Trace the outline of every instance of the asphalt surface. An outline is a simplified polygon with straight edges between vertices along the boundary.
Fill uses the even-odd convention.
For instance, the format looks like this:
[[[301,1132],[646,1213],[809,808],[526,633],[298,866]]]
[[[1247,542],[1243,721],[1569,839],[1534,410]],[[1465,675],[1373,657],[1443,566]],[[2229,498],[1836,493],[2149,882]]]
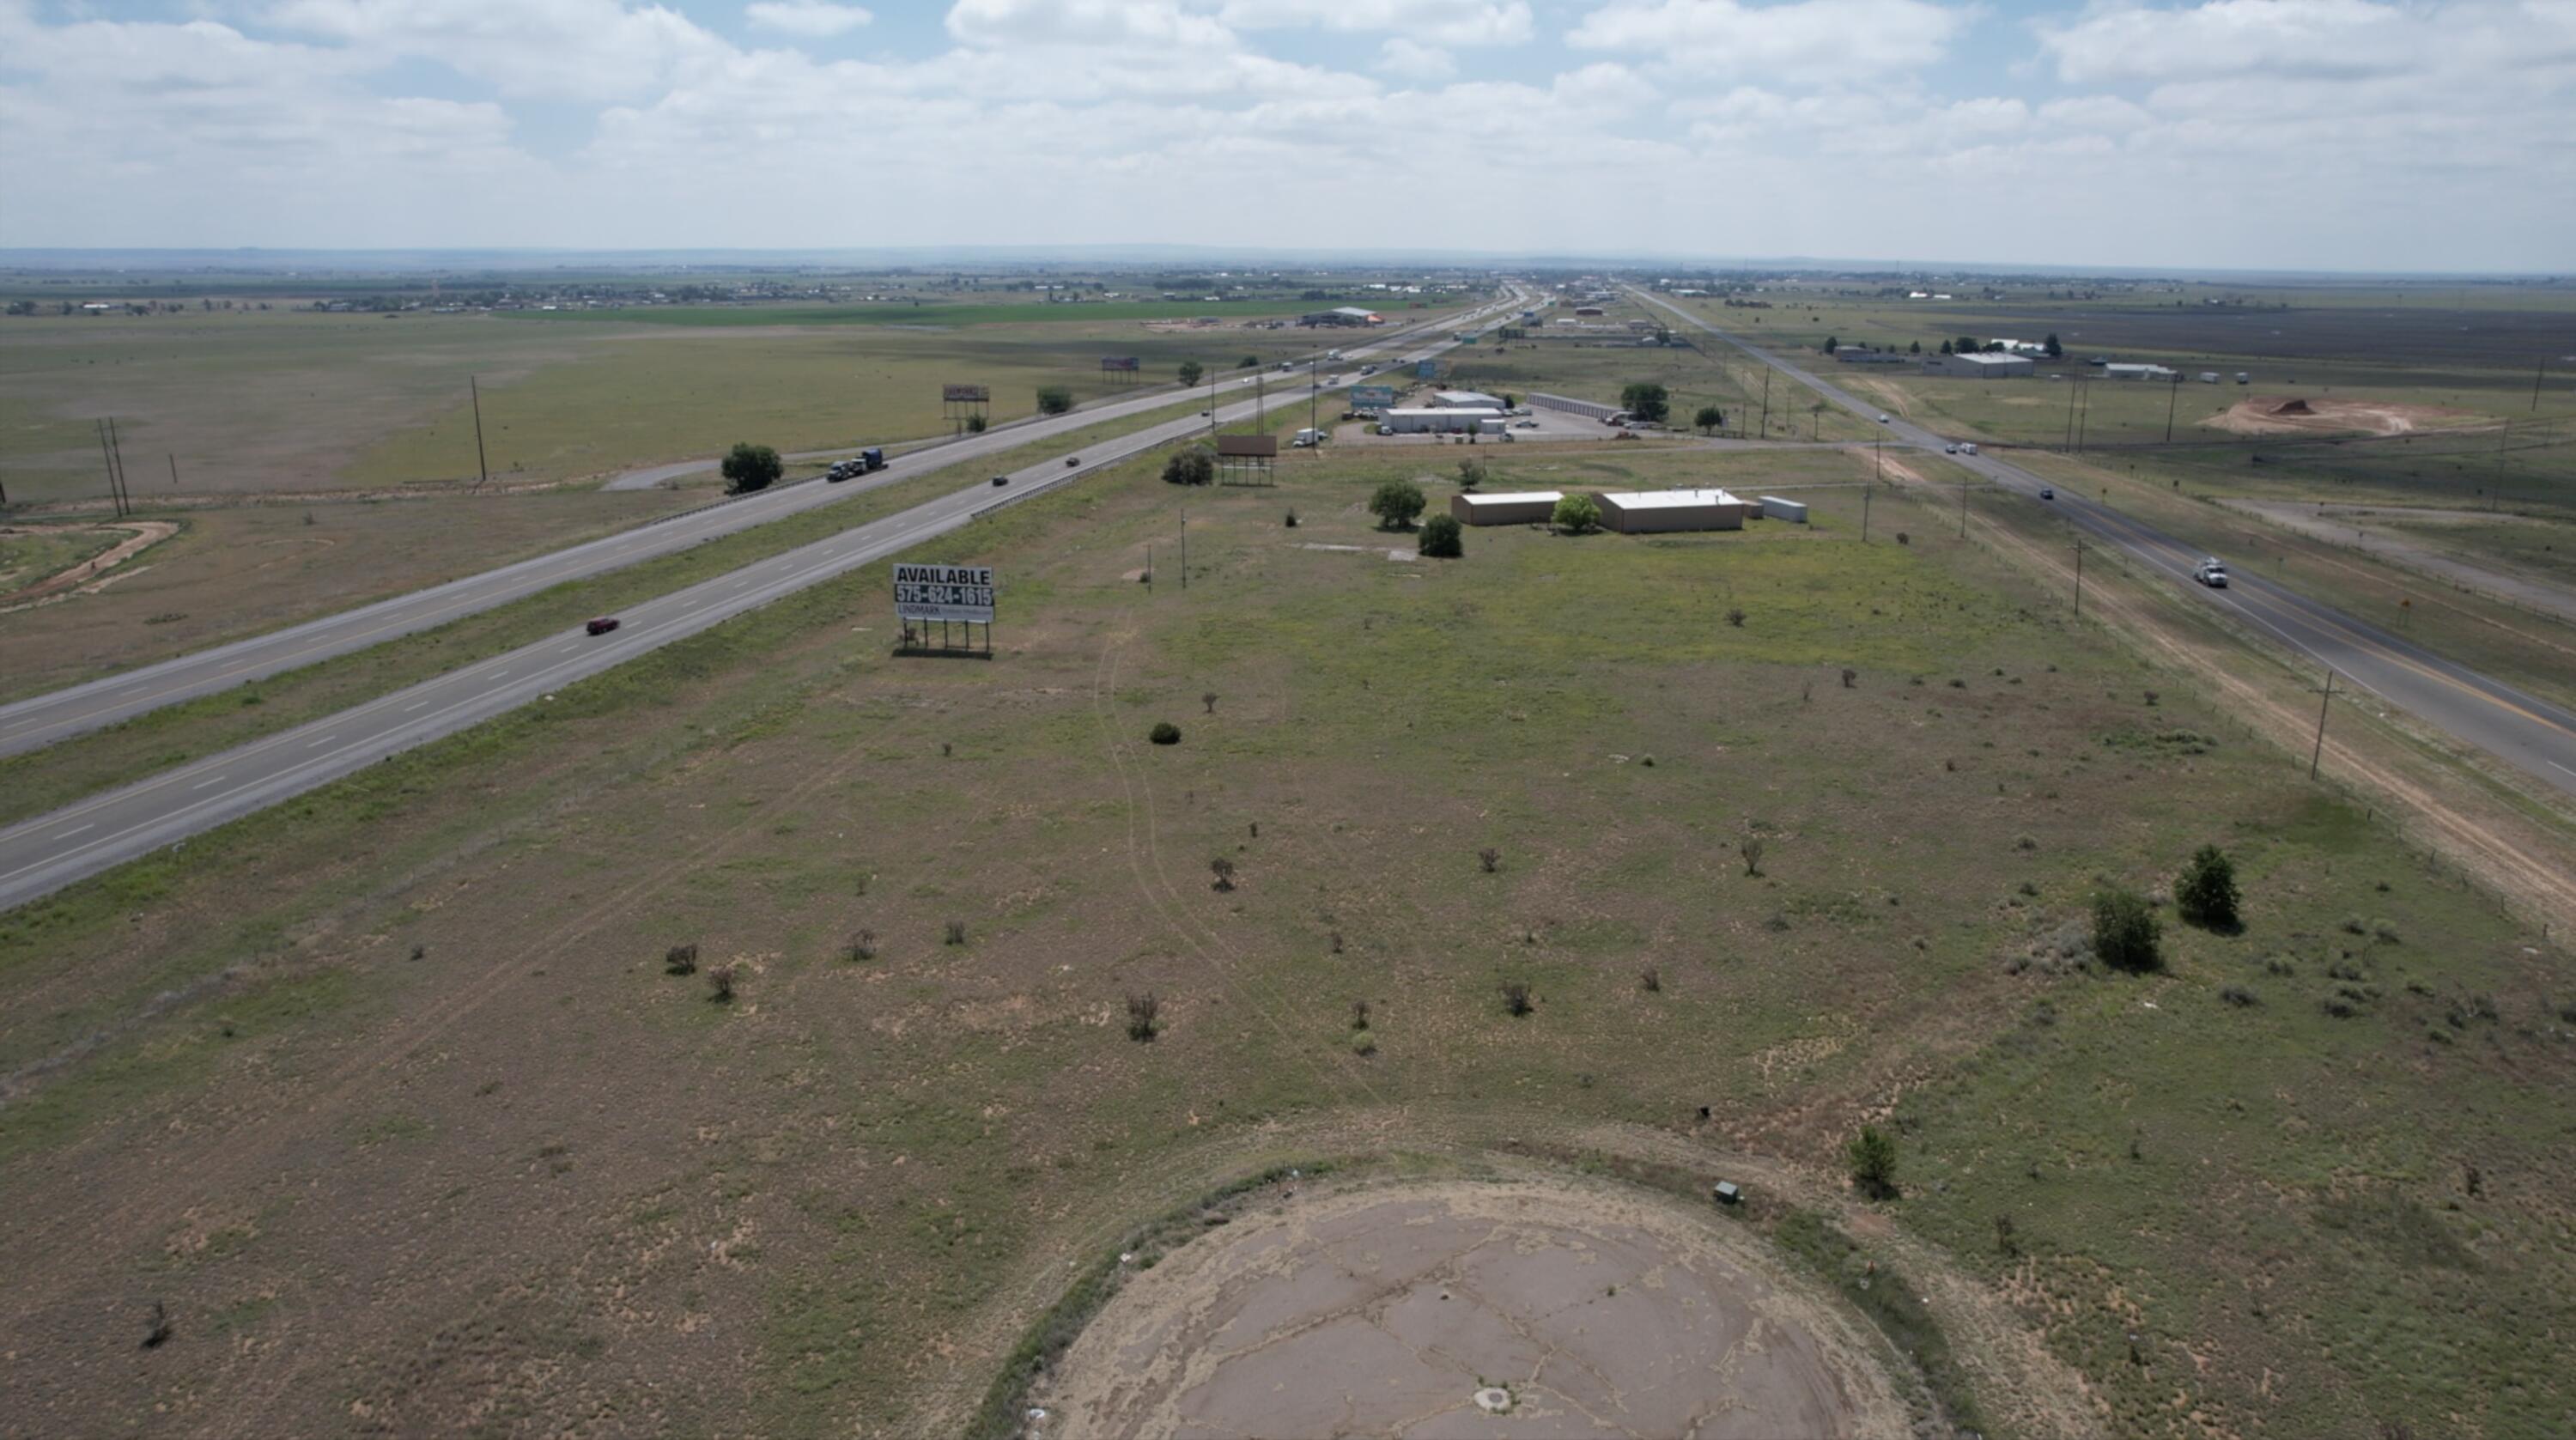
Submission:
[[[1187,401],[1205,387],[1186,392],[1160,386],[1151,392],[1082,408],[1064,416],[1011,422],[983,433],[912,448],[875,475],[838,483],[809,480],[671,515],[610,536],[300,624],[0,706],[0,756],[25,752],[167,706],[315,663],[439,625],[564,584],[670,553],[917,476],[972,464],[986,456]],[[1457,319],[1370,338],[1345,354],[1371,354],[1428,330],[1446,331]],[[1302,389],[1303,374],[1272,377],[1276,404]],[[714,465],[712,460],[659,468],[688,474]],[[1219,382],[1218,395],[1251,386],[1230,375]]]
[[[601,637],[586,636],[581,617],[553,636],[261,740],[192,762],[0,831],[0,911],[18,906],[87,876],[162,848],[522,705],[541,702],[555,690],[787,595],[933,539],[991,510],[1060,487],[1152,448],[1207,431],[1212,421],[1193,414],[1083,447],[1079,465],[1068,467],[1061,455],[1010,473],[1008,486],[975,485],[621,611],[621,628]],[[835,500],[854,486],[813,483],[789,488],[799,504],[759,512],[764,519]],[[1249,418],[1256,402],[1239,398],[1218,406],[1215,424]],[[1344,353],[1359,357],[1403,341],[1389,335]],[[1442,340],[1407,350],[1406,362],[1452,348]],[[1003,443],[1013,447],[1042,436],[1038,426],[1021,427]],[[757,521],[734,521],[730,504],[710,513],[729,522],[719,535]],[[1106,406],[1078,418],[1084,427],[1115,416]],[[499,582],[504,598],[530,590],[512,579]],[[957,445],[951,465],[987,452]],[[595,562],[600,569],[644,557],[636,554]],[[1177,397],[1162,393],[1139,408],[1167,406]],[[339,648],[371,644],[364,630]],[[542,562],[492,572],[505,577]]]
[[[2151,526],[2062,486],[2045,502],[2037,497],[2053,483],[1996,456],[1956,454],[1943,457],[2041,505],[2096,543],[2116,549],[2147,570],[2180,582],[2186,595],[2316,661],[2320,672],[2334,670],[2337,685],[2364,691],[2570,795],[2576,795],[2576,715],[2248,571],[2232,573],[2227,589],[2210,589],[2192,581],[2193,570],[2205,556]],[[1834,384],[1699,317],[1639,291],[1644,300],[1818,391],[1828,400],[1867,420],[1887,414],[1888,443],[1938,452],[1949,440],[1841,389]]]

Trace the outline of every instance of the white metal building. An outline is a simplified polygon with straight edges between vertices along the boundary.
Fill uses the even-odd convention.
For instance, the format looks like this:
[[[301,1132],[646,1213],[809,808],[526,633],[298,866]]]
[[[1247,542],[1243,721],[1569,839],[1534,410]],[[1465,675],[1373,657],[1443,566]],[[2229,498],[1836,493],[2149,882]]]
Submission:
[[[1603,528],[1625,533],[1742,529],[1747,507],[1746,501],[1720,488],[1633,492],[1602,492],[1593,496],[1601,510]]]
[[[1379,420],[1394,433],[1501,433],[1506,422],[1500,409],[1400,407],[1383,410]]]
[[[2168,367],[2154,364],[2130,363],[2111,363],[2102,367],[2106,379],[2132,381],[2171,381],[2177,377],[2178,372]]]
[[[1464,525],[1479,526],[1544,522],[1551,519],[1562,494],[1555,491],[1532,492],[1474,493],[1461,491],[1451,497],[1450,514]]]
[[[1926,373],[1956,378],[1987,379],[2026,377],[2034,374],[2036,364],[2027,356],[1988,352],[1926,356],[1922,366]]]
[[[1459,390],[1439,390],[1433,395],[1433,405],[1438,408],[1459,409],[1489,409],[1499,411],[1508,408],[1501,398],[1479,392]]]

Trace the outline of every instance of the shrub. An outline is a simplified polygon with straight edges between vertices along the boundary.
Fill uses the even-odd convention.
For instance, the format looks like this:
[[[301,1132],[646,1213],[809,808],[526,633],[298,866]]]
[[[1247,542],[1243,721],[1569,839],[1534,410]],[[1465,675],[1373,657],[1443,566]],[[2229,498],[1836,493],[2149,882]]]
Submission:
[[[1461,558],[1463,554],[1463,529],[1459,521],[1450,516],[1440,515],[1431,518],[1422,525],[1417,546],[1419,554],[1433,558]]]
[[[2372,921],[2372,930],[2377,939],[2387,943],[2398,943],[2400,939],[2399,932],[2391,921],[2383,918]]]
[[[1285,512],[1284,523],[1284,528],[1297,528],[1300,523],[1296,512],[1291,508]]]
[[[2096,957],[2111,968],[2138,974],[2160,969],[2160,925],[2146,901],[2133,891],[2115,887],[2095,895],[2093,911],[2093,949]]]
[[[1162,479],[1168,483],[1191,486],[1212,484],[1215,477],[1214,459],[1209,452],[1196,446],[1190,446],[1173,454],[1167,461],[1162,473]]]
[[[1427,499],[1421,489],[1410,481],[1390,480],[1380,485],[1368,503],[1368,510],[1378,517],[1380,528],[1389,530],[1409,528],[1426,507]]]
[[[1074,401],[1070,388],[1059,386],[1046,386],[1036,390],[1036,403],[1038,411],[1041,415],[1053,416],[1065,414],[1073,408]]]
[[[1648,993],[1659,993],[1662,988],[1659,969],[1650,965],[1642,970],[1639,977],[1641,988]]]
[[[1476,459],[1468,459],[1458,462],[1460,489],[1471,490],[1487,482],[1490,472],[1484,462]]]
[[[961,920],[952,919],[945,923],[943,939],[944,945],[959,946],[966,942],[966,924]]]
[[[1506,1012],[1513,1017],[1523,1017],[1531,1013],[1534,1007],[1530,989],[1526,982],[1515,980],[1505,980],[1499,985]]]
[[[1354,1000],[1351,1009],[1351,1028],[1356,1031],[1365,1031],[1370,1028],[1371,1006],[1367,1000]]]
[[[1209,691],[1203,693],[1201,697],[1205,712],[1212,715],[1216,704],[1220,697],[1216,692]]]
[[[782,477],[784,465],[775,448],[745,442],[735,444],[721,463],[720,472],[726,481],[725,494],[747,494],[765,489]]]
[[[1501,854],[1497,848],[1485,847],[1477,853],[1483,873],[1494,873],[1498,871]]]
[[[872,960],[877,955],[876,936],[872,929],[860,929],[844,948],[844,957],[854,962]]]
[[[1159,999],[1152,991],[1128,993],[1125,1004],[1128,1017],[1127,1032],[1129,1038],[1141,1043],[1150,1043],[1158,1034]]]
[[[1337,929],[1329,932],[1329,941],[1330,953],[1338,955],[1344,953],[1344,939],[1342,933]]]
[[[1589,496],[1577,494],[1566,494],[1555,505],[1551,518],[1554,527],[1566,533],[1580,535],[1598,527],[1600,523],[1600,510],[1598,504]]]
[[[1846,667],[1841,670],[1841,680],[1844,688],[1854,688],[1857,677],[1857,672],[1855,668]]]
[[[728,1003],[734,998],[737,974],[737,967],[729,962],[716,965],[710,969],[707,976],[710,991],[709,1000],[714,1003]]]
[[[1864,1125],[1852,1138],[1845,1151],[1852,1181],[1866,1196],[1876,1199],[1893,1198],[1898,1192],[1895,1183],[1897,1151],[1894,1139],[1874,1125]]]
[[[2229,857],[2215,845],[2204,844],[2194,854],[2174,886],[2175,901],[2183,920],[2214,930],[2232,930],[2238,927],[2239,892]]]
[[[1998,1213],[1994,1218],[1998,1252],[2008,1258],[2017,1257],[2020,1252],[2014,1224],[2009,1216]]]
[[[1739,608],[1730,608],[1726,613],[1725,618],[1731,626],[1740,628],[1744,625],[1747,618],[1746,612]]]
[[[1898,531],[1895,537],[1900,546],[1910,545],[1910,537],[1907,531]]]
[[[2259,997],[2248,988],[2240,985],[2229,985],[2220,990],[2220,997],[2225,1003],[2238,1008],[2249,1008],[2259,1003]]]
[[[1230,857],[1218,856],[1211,859],[1210,868],[1215,878],[1213,888],[1222,892],[1234,890],[1233,876],[1235,872],[1235,863]]]
[[[1760,864],[1766,847],[1763,838],[1754,835],[1739,842],[1739,850],[1745,866],[1745,874],[1750,877],[1761,876]]]
[[[674,975],[693,974],[697,967],[698,948],[695,943],[671,946],[665,954],[666,973]]]
[[[1179,743],[1182,737],[1181,732],[1178,727],[1167,721],[1156,723],[1149,733],[1150,742],[1157,745],[1173,745]]]

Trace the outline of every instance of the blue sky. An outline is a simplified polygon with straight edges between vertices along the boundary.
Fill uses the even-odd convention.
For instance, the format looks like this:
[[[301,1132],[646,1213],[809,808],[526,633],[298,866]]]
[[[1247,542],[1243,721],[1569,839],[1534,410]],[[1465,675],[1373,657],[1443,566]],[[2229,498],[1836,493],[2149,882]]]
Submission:
[[[1835,0],[835,0],[0,0],[0,246],[636,247],[1131,243],[1779,256],[2151,267],[2558,271],[2576,269],[2576,0],[2102,0],[2082,5]]]

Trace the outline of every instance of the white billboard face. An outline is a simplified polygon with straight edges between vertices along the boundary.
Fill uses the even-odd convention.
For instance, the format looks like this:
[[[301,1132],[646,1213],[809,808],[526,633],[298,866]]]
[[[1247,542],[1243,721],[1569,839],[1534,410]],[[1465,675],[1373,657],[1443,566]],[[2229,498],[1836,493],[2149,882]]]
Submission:
[[[916,621],[960,621],[991,624],[994,618],[996,589],[992,567],[927,564],[898,564],[894,568],[895,605],[900,619]]]

